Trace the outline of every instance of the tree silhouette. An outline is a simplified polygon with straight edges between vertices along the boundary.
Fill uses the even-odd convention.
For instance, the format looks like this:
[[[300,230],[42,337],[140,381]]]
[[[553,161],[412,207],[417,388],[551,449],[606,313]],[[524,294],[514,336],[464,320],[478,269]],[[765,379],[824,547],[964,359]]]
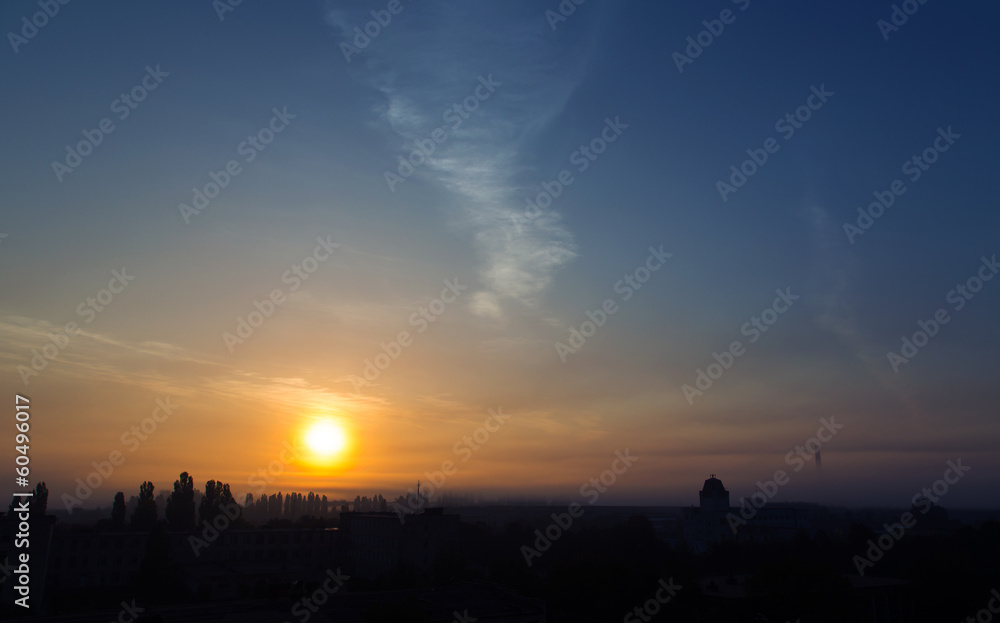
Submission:
[[[236,505],[230,490],[230,486],[219,481],[209,480],[206,484],[206,489],[199,508],[199,521],[211,523],[221,512],[224,506],[229,507]]]
[[[47,507],[48,491],[45,482],[39,482],[36,486],[34,492],[34,499],[32,503],[31,510],[32,515],[38,517],[42,517],[45,515]]]
[[[219,505],[218,500],[217,485],[222,484],[210,479],[206,484],[204,494],[200,502],[198,510],[199,522],[210,522],[217,514]]]
[[[194,480],[187,472],[181,472],[179,479],[175,481],[173,491],[167,501],[165,514],[168,525],[171,530],[190,530],[195,527]]]
[[[126,510],[126,506],[123,492],[120,491],[115,494],[112,510],[111,520],[113,528],[119,530],[125,528]]]
[[[30,504],[30,516],[33,518],[44,516],[47,508],[48,490],[44,482],[38,483],[33,491],[33,498]],[[24,498],[12,496],[12,500],[8,508],[8,515],[13,516],[16,506],[23,502]]]
[[[157,524],[157,508],[154,496],[154,484],[145,480],[141,485],[139,494],[138,503],[131,520],[131,528],[138,530],[150,530]]]

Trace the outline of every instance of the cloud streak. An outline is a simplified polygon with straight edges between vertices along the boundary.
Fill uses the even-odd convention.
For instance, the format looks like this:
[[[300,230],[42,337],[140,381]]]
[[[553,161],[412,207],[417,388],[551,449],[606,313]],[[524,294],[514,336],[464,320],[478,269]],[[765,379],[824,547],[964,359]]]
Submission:
[[[417,170],[418,176],[453,193],[457,204],[447,216],[458,231],[471,239],[478,257],[480,282],[484,289],[468,299],[472,313],[495,320],[502,317],[505,303],[514,302],[530,308],[536,308],[555,273],[577,255],[573,234],[561,223],[558,213],[550,211],[522,232],[513,219],[524,211],[524,197],[536,191],[527,180],[541,179],[547,172],[534,172],[526,165],[532,141],[562,112],[584,75],[591,45],[556,40],[537,9],[500,5],[450,3],[413,5],[395,17],[353,60],[357,79],[380,92],[384,99],[374,109],[399,145],[399,154],[408,154],[437,127],[441,127],[445,113],[474,94],[481,75],[502,84],[457,127],[447,130],[448,136]],[[352,41],[355,27],[372,18],[359,11],[337,9],[329,11],[327,21],[339,27],[345,42]]]

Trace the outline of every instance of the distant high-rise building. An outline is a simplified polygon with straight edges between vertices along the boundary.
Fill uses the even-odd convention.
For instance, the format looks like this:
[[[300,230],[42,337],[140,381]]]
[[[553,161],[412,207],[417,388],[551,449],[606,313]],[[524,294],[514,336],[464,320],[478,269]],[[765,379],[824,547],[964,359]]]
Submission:
[[[721,481],[712,474],[699,493],[700,505],[682,508],[682,527],[684,542],[696,553],[705,552],[710,544],[732,539],[743,542],[789,541],[797,532],[814,533],[814,519],[821,511],[820,507],[810,504],[776,502],[766,499],[759,505],[754,505],[751,500],[741,499],[742,507],[730,507],[730,494]]]
[[[730,509],[730,495],[720,480],[711,473],[710,478],[705,481],[703,488],[699,494],[701,512],[717,513],[715,512],[727,513]]]
[[[709,479],[705,481],[702,489],[699,493],[700,506],[696,508],[690,507],[682,509],[683,530],[685,542],[697,553],[705,551],[710,543],[736,537],[727,522],[726,516],[730,511],[730,495],[720,479],[716,478],[715,474],[711,474]]]

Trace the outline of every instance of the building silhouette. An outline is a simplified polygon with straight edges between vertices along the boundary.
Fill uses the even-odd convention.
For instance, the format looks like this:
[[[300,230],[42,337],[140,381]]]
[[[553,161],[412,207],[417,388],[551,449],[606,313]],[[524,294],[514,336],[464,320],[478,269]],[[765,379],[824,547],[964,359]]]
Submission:
[[[403,521],[395,512],[354,512],[342,513],[340,517],[340,540],[347,572],[362,578],[373,579],[399,568],[422,574],[429,573],[442,556],[458,548],[460,516],[453,514],[445,514],[443,508],[427,508],[421,512],[408,514]]]
[[[682,509],[682,538],[687,547],[695,553],[705,553],[711,544],[731,540],[746,542],[790,541],[797,533],[802,532],[811,537],[815,534],[817,521],[823,510],[820,506],[812,504],[775,502],[767,500],[761,506],[753,506],[751,500],[743,500],[744,506],[732,507],[729,492],[715,474],[710,474],[699,494],[699,507],[686,507]]]
[[[735,537],[727,521],[727,514],[732,510],[730,506],[730,495],[720,480],[712,473],[699,493],[699,507],[687,507],[682,509],[682,527],[684,543],[695,553],[705,552],[711,543],[717,543]]]

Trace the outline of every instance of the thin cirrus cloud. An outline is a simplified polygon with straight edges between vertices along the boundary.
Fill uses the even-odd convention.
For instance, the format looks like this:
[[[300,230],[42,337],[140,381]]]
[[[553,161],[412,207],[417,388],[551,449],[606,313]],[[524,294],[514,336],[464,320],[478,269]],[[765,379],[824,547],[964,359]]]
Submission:
[[[444,126],[447,136],[414,174],[454,196],[454,206],[439,216],[472,242],[477,256],[481,290],[468,297],[470,311],[480,316],[497,320],[504,318],[504,303],[514,302],[534,309],[557,271],[576,256],[575,238],[552,209],[529,221],[524,221],[525,196],[538,191],[530,185],[541,176],[528,165],[530,143],[561,113],[583,77],[590,45],[568,45],[554,38],[537,10],[520,11],[512,6],[459,3],[443,5],[423,5],[420,14],[402,10],[359,52],[350,56],[355,79],[378,91],[384,97],[372,110],[397,148],[391,160],[411,154],[419,140],[427,139],[435,128]],[[457,128],[444,122],[444,113],[473,94],[482,77],[500,83]],[[363,11],[337,8],[329,10],[326,20],[340,30],[343,43],[353,45],[356,26],[363,26],[372,17]],[[501,31],[490,26],[498,19],[509,25]],[[407,192],[406,184],[398,184],[395,192]]]

